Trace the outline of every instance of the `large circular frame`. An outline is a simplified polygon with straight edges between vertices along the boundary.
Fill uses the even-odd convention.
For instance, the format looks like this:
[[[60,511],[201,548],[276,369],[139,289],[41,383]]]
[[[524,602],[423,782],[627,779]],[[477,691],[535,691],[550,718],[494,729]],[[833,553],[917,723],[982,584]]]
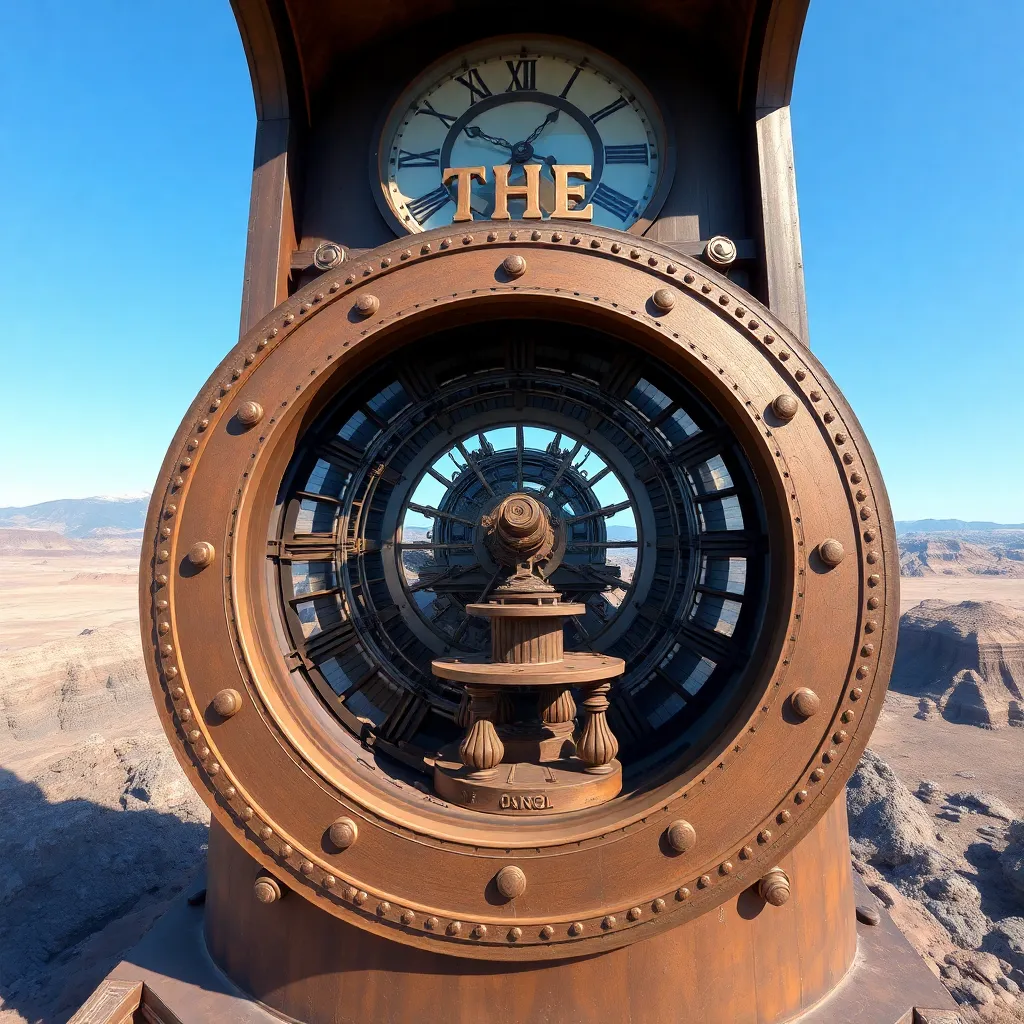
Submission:
[[[141,605],[153,691],[172,747],[220,824],[263,866],[332,915],[396,940],[462,957],[533,961],[583,955],[626,944],[706,912],[758,880],[820,819],[855,767],[882,705],[895,647],[898,616],[898,558],[891,515],[877,466],[859,425],[827,373],[779,322],[726,279],[664,247],[618,232],[478,224],[467,234],[432,233],[379,248],[340,275],[328,274],[288,300],[241,340],[204,387],[174,439],[153,494],[143,555]],[[414,338],[457,324],[519,317],[591,326],[649,352],[674,369],[716,410],[740,444],[765,502],[771,616],[741,678],[748,698],[701,756],[666,766],[628,799],[568,815],[508,820],[449,807],[421,784],[383,770],[371,734],[362,738],[343,726],[307,685],[295,685],[304,654],[290,651],[273,604],[275,547],[267,538],[285,472],[301,437],[344,383]],[[508,865],[521,869],[527,887],[514,900],[501,897],[494,879]]]

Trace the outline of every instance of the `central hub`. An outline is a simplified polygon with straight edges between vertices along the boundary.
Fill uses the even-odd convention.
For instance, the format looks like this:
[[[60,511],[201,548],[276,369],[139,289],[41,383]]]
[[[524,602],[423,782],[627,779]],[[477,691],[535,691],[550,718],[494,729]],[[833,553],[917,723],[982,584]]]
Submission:
[[[488,545],[496,561],[511,568],[526,566],[530,567],[550,557],[553,551],[555,542],[553,526],[547,507],[537,499],[525,493],[515,493],[503,499],[489,516],[483,516],[481,523],[486,533]]]
[[[534,150],[532,144],[525,141],[514,144],[511,153],[511,163],[524,164],[534,157]]]

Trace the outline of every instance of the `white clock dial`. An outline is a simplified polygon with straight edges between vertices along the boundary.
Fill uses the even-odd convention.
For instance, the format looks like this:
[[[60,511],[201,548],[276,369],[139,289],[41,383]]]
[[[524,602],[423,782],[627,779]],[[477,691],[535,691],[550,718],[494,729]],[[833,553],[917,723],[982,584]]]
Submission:
[[[405,230],[417,232],[450,224],[456,211],[456,183],[441,183],[445,168],[485,166],[487,182],[473,182],[471,206],[475,219],[488,219],[494,210],[494,165],[508,164],[510,185],[525,183],[524,164],[540,165],[540,206],[545,219],[555,207],[555,165],[590,165],[593,175],[578,206],[592,205],[594,224],[626,230],[639,225],[665,178],[665,148],[660,119],[646,90],[606,57],[562,40],[497,40],[452,57],[421,76],[396,104],[381,139],[378,161],[380,185],[387,209]],[[508,211],[514,220],[522,217],[526,199],[511,197]]]

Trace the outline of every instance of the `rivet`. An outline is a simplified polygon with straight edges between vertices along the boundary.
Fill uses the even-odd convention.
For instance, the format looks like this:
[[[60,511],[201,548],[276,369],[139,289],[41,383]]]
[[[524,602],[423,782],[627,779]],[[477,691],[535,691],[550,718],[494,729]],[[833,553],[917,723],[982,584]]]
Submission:
[[[328,835],[331,842],[338,850],[345,850],[352,846],[358,837],[358,827],[355,821],[348,817],[341,817],[331,824],[328,830]]]
[[[171,535],[171,528],[168,526],[163,526],[160,531],[160,536],[165,539]]]
[[[834,743],[841,744],[848,739],[848,733],[844,730],[837,730],[832,737]]]
[[[367,293],[363,293],[357,297],[354,307],[355,313],[360,317],[365,318],[373,315],[378,312],[380,305],[380,301],[377,296]]]
[[[784,362],[789,360],[791,354],[787,351],[784,350],[779,352],[779,359]]]
[[[684,853],[693,847],[696,841],[696,833],[694,827],[686,820],[680,819],[671,823],[665,832],[665,836],[669,846],[677,853]]]
[[[157,560],[163,562],[168,560],[170,556],[169,550],[165,548],[166,549],[160,549],[157,554]]]
[[[701,876],[698,880],[698,886],[701,888],[706,888],[711,885],[711,877],[706,874]]]
[[[314,870],[314,866],[312,862],[308,860],[302,860],[300,864],[300,872],[308,876],[312,874]]]
[[[169,577],[165,574],[159,574],[155,576],[155,581],[158,585],[162,586],[166,585],[169,581]]]
[[[682,902],[688,899],[691,894],[689,888],[685,887],[681,887],[676,890],[675,896],[676,900]]]
[[[823,419],[826,424],[829,424],[833,422],[835,418],[833,414],[829,411],[826,411],[823,416]]]
[[[837,755],[835,749],[828,749],[823,753],[822,758],[823,762],[827,764],[832,763],[835,759]]]
[[[758,882],[758,893],[765,902],[776,907],[784,905],[791,896],[791,887],[789,878],[785,871],[778,867],[774,867]]]
[[[879,598],[873,596],[868,599],[867,604],[868,609],[872,610],[876,610],[879,606],[880,603]]]
[[[261,828],[259,833],[261,838],[265,841],[270,840],[273,836],[273,831],[270,827],[265,825]]]
[[[240,813],[240,817],[244,820],[247,821],[251,820],[254,815],[254,811],[251,806],[244,807]]]
[[[877,587],[879,584],[881,579],[880,575],[876,573],[877,574],[869,574],[867,581],[869,587]]]
[[[364,891],[361,890],[356,892],[355,896],[353,898],[353,902],[357,905],[361,906],[368,900],[368,894]]]
[[[539,935],[543,940],[548,941],[554,936],[554,928],[550,925],[545,925],[540,931]]]
[[[251,428],[260,422],[264,415],[264,409],[258,402],[252,401],[246,401],[241,404],[236,412],[236,416],[240,423],[247,428]]]
[[[653,267],[657,267],[659,262],[657,258],[653,257],[649,257],[648,262],[649,266]]]
[[[855,701],[860,700],[863,694],[863,691],[861,687],[854,687],[850,692],[850,698]]]
[[[639,259],[642,253],[637,249],[631,249],[630,255],[632,259]]]
[[[337,878],[330,874],[326,874],[322,880],[322,883],[325,888],[332,889],[337,883]]]
[[[695,281],[695,275],[688,272],[683,276],[684,283],[689,284],[693,284]]]
[[[764,829],[759,832],[757,839],[759,843],[766,844],[770,842],[772,838],[772,834],[770,830]]]
[[[378,916],[384,917],[390,912],[391,908],[389,901],[382,901],[377,905],[376,910]]]
[[[719,870],[721,874],[726,875],[730,875],[733,869],[733,865],[731,861],[725,860],[720,866]]]
[[[833,568],[839,565],[843,560],[845,556],[845,550],[841,542],[834,538],[827,538],[819,544],[818,553],[821,560],[828,566]]]
[[[563,236],[561,232],[554,232],[551,237],[552,237],[552,241],[556,242],[560,242],[562,240]]]
[[[874,652],[874,645],[870,643],[865,643],[861,649],[861,656],[867,658],[871,656]]]
[[[848,723],[852,721],[854,717],[854,713],[850,710],[845,710],[841,716],[841,721],[844,723]]]
[[[571,936],[579,936],[583,931],[583,926],[581,922],[573,922],[569,927],[568,931]]]
[[[180,687],[175,687],[172,691],[172,697],[177,700],[181,699],[185,696],[185,692],[183,688],[179,686]]]
[[[791,818],[791,813],[787,810],[783,810],[777,815],[777,819],[780,824],[787,823]]]
[[[224,790],[225,797],[229,800],[233,799],[237,794],[236,788],[232,785],[228,785]]]
[[[165,673],[168,678],[175,678],[178,674],[178,670],[176,666],[171,665],[165,669]]]
[[[408,926],[414,923],[415,919],[415,915],[413,911],[409,909],[407,909],[402,912],[400,919],[403,925]]]
[[[444,251],[450,247],[452,243],[452,239],[447,237],[442,240],[439,247]]]
[[[848,438],[846,434],[842,432],[838,432],[834,435],[834,439],[837,445],[845,444]]]
[[[259,874],[254,882],[253,891],[256,900],[263,904],[270,904],[281,899],[283,894],[280,885],[276,879],[267,874]]]
[[[746,313],[746,309],[741,305],[737,305],[734,311],[734,315],[738,317],[743,317]]]
[[[853,464],[855,460],[854,455],[850,452],[846,452],[842,457],[844,464],[849,465]]]
[[[283,321],[286,324],[290,324],[294,321],[295,317],[293,313],[289,313],[284,316]]]
[[[731,300],[728,295],[723,294],[719,296],[718,302],[724,307],[728,306]]]
[[[196,753],[197,757],[201,760],[205,760],[210,754],[209,748],[203,745],[196,748]]]
[[[824,777],[824,773],[823,769],[819,768],[815,768],[810,774],[811,781],[815,782],[819,782]]]
[[[651,907],[653,912],[657,914],[662,913],[665,909],[666,905],[664,899],[660,898],[656,898],[652,903]]]
[[[519,254],[513,253],[506,257],[502,263],[502,268],[507,276],[514,279],[522,276],[526,270],[526,260]]]
[[[242,707],[242,698],[240,693],[232,688],[224,688],[215,695],[212,702],[214,711],[222,718],[229,718],[236,714]]]
[[[812,717],[820,710],[821,701],[817,694],[809,688],[801,687],[794,691],[790,698],[791,705],[796,713],[805,719]]]
[[[794,801],[799,804],[805,802],[808,797],[808,791],[804,789],[801,789],[794,794]]]
[[[438,927],[439,923],[438,919],[432,916],[427,918],[424,922],[424,927],[428,930],[433,931]]]
[[[571,244],[575,245],[579,244],[581,240],[580,236],[576,235],[571,238],[570,241]]]
[[[815,403],[819,402],[821,400],[822,396],[821,392],[817,390],[812,390],[809,394],[811,401]]]
[[[391,265],[392,261],[390,257],[384,257],[381,261],[381,269],[387,269]]]
[[[209,420],[203,417],[197,424],[197,430],[201,432],[206,430],[209,424]]]
[[[160,650],[161,654],[167,657],[171,656],[174,652],[174,647],[169,643],[165,643],[160,646]]]
[[[659,311],[665,313],[669,312],[676,305],[676,295],[671,289],[665,288],[659,288],[652,294],[652,302]]]
[[[639,919],[642,913],[641,908],[639,907],[632,907],[627,913],[627,919],[630,921],[635,921]]]
[[[740,854],[741,858],[746,859],[750,859],[753,855],[753,850],[751,846],[746,845],[741,848]]]
[[[866,633],[872,633],[876,631],[878,627],[878,624],[876,620],[867,620],[864,625],[864,629]]]
[[[517,942],[522,936],[522,928],[515,926],[508,931],[507,936],[508,941],[513,942]]]
[[[181,709],[179,713],[179,717],[182,722],[187,722],[191,720],[192,716],[192,712],[190,708],[186,707]]]
[[[595,238],[591,240],[590,244],[591,248],[597,249],[601,247],[601,241]]]
[[[617,254],[621,252],[621,245],[618,243],[613,243],[610,248],[613,254]]]
[[[487,933],[487,927],[482,924],[478,924],[473,928],[472,937],[476,939],[482,939],[486,937]]]
[[[673,275],[677,273],[678,267],[674,264],[667,264],[666,270],[668,274]]]
[[[719,235],[711,238],[705,247],[705,257],[707,261],[717,266],[727,266],[733,263],[737,257],[737,248],[734,242],[726,236]]]
[[[509,865],[502,868],[495,877],[495,884],[500,894],[507,899],[516,899],[526,891],[527,881],[525,874],[518,866]]]
[[[857,667],[856,673],[856,677],[861,680],[866,678],[869,674],[869,669],[867,665],[862,665]]]
[[[158,625],[158,634],[163,635],[170,631],[170,623],[166,621],[161,621]]]
[[[207,541],[199,541],[192,545],[187,556],[190,563],[195,567],[201,569],[207,567],[214,562],[215,554],[215,550],[213,545]]]
[[[712,291],[712,287],[710,283],[704,282],[701,286],[701,290],[703,294],[708,294]]]
[[[787,422],[793,419],[799,410],[799,404],[794,396],[787,394],[781,394],[774,399],[772,403],[772,409],[774,413],[779,419]]]
[[[615,915],[606,915],[602,921],[602,928],[609,930],[615,927],[617,922]]]
[[[860,509],[860,517],[863,521],[867,521],[871,519],[873,512],[871,508],[865,506]]]

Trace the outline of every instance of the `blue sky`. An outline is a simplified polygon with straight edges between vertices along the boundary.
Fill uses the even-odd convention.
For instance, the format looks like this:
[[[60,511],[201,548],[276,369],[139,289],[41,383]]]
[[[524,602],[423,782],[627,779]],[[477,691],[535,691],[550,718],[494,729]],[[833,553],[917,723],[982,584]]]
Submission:
[[[237,334],[254,123],[247,69],[227,0],[92,0],[0,4],[0,160],[3,325],[0,329],[0,507],[50,499],[148,490],[180,416]],[[857,411],[881,461],[897,518],[942,517],[1024,522],[1024,315],[1022,85],[1018,46],[1024,34],[1024,5],[1017,0],[982,0],[969,6],[947,0],[813,0],[798,65],[793,114],[812,345]]]

